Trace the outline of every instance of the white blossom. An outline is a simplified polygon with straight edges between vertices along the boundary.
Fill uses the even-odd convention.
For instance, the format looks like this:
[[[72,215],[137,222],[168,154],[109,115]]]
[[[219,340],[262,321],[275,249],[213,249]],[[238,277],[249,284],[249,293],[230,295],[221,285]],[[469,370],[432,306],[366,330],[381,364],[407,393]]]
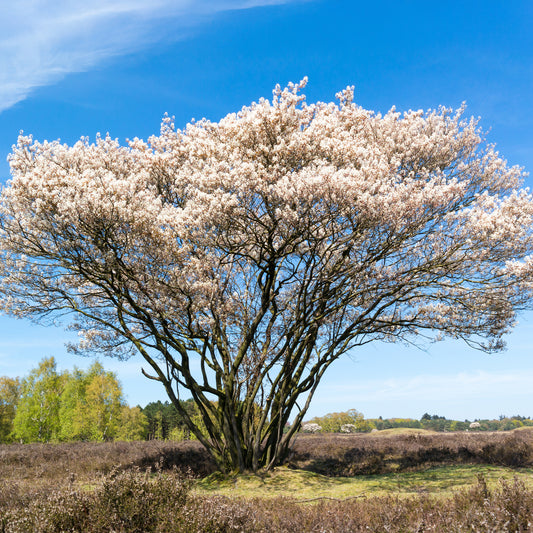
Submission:
[[[316,433],[322,431],[322,427],[318,424],[314,423],[307,423],[302,425],[302,431],[308,433]]]

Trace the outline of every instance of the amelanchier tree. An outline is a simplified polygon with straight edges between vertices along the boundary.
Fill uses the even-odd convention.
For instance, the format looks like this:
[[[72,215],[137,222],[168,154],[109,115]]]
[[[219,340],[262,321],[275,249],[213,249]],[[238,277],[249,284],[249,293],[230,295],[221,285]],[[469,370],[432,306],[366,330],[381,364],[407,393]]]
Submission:
[[[533,198],[521,188],[522,170],[508,165],[484,140],[475,120],[462,120],[463,109],[377,114],[355,105],[351,87],[338,94],[338,102],[307,105],[301,92],[304,82],[275,90],[272,101],[263,99],[215,123],[203,119],[179,131],[167,116],[158,135],[145,142],[135,139],[123,146],[109,137],[78,141],[73,147],[21,136],[10,157],[12,179],[1,194],[1,300],[5,312],[43,320],[72,317],[70,324],[82,334],[79,348],[125,357],[136,349],[147,362],[146,376],[160,382],[192,431],[225,471],[270,468],[282,458],[327,367],[351,349],[376,340],[418,342],[421,338],[455,337],[488,351],[502,349],[502,337],[512,325],[517,311],[532,305]],[[185,391],[195,400],[203,420],[200,429],[179,404]]]

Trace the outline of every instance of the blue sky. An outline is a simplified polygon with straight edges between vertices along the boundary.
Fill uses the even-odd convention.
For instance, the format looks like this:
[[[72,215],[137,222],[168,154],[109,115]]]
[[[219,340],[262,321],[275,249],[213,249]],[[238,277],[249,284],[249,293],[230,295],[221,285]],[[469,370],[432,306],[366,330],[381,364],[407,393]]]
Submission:
[[[489,139],[509,161],[533,171],[533,5],[529,0],[445,2],[387,0],[375,3],[344,0],[95,0],[81,3],[70,0],[20,0],[0,5],[0,184],[10,179],[6,158],[21,129],[41,140],[58,138],[67,143],[106,132],[122,141],[135,136],[145,138],[157,132],[164,112],[174,115],[179,128],[195,117],[216,120],[262,97],[270,97],[273,86],[308,77],[307,101],[332,100],[336,92],[353,83],[357,104],[378,111],[434,108],[440,105],[457,107],[466,100],[468,115],[479,116]],[[412,347],[378,344],[359,349],[330,368],[317,392],[308,416],[356,408],[369,417],[420,417],[426,412],[457,419],[492,418],[504,414],[533,415],[533,313],[521,316],[519,325],[508,339],[508,351],[489,356],[455,342],[445,342],[420,350]],[[0,375],[23,376],[45,356],[56,356],[60,369],[89,366],[90,360],[66,354],[63,344],[70,335],[59,328],[47,328],[0,316]],[[163,390],[140,375],[141,360],[121,362],[105,358],[103,366],[116,372],[132,405],[165,398]]]

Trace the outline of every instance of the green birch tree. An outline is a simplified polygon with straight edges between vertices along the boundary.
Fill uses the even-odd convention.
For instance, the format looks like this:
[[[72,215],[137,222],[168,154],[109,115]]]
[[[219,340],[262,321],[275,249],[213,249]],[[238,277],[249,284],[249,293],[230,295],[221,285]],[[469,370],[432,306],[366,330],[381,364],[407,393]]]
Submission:
[[[61,399],[60,415],[61,423],[61,428],[60,432],[62,440],[110,440],[116,437],[122,425],[125,404],[121,387],[115,374],[105,370],[100,362],[96,361],[87,371],[76,369],[68,375]],[[137,434],[142,433],[142,424],[140,431],[133,432]],[[126,414],[131,419],[131,412]],[[134,428],[130,428],[132,433]]]
[[[147,435],[147,430],[148,422],[146,417],[138,406],[134,407],[123,405],[121,408],[121,412],[120,417],[121,421],[117,429],[116,440],[130,441],[137,440],[144,440]]]
[[[21,396],[13,423],[13,434],[16,439],[25,442],[47,442],[59,438],[60,426],[60,400],[65,380],[65,376],[57,372],[56,360],[51,357],[42,360],[36,369],[32,370],[28,376],[22,382]]]

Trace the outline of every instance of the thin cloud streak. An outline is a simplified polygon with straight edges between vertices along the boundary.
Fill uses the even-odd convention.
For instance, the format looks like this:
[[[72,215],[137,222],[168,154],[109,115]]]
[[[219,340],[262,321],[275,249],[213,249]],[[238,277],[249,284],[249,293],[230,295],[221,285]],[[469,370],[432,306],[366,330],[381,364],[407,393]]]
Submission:
[[[93,0],[89,5],[72,0],[17,0],[0,5],[0,113],[27,98],[36,87],[54,84],[70,73],[86,71],[111,58],[134,52],[159,43],[176,41],[184,38],[208,18],[222,11],[237,10],[295,2],[303,0],[155,0],[148,2],[144,0]]]
[[[445,398],[452,394],[456,397],[473,398],[489,394],[504,394],[513,395],[528,391],[533,380],[533,372],[529,371],[502,373],[495,374],[483,371],[471,373],[461,373],[453,375],[421,375],[405,379],[369,380],[351,385],[338,384],[333,387],[338,397],[350,397],[356,399],[363,398],[365,402],[378,401],[397,401],[412,398],[431,398],[440,397]],[[322,395],[328,396],[328,387],[323,387]]]

